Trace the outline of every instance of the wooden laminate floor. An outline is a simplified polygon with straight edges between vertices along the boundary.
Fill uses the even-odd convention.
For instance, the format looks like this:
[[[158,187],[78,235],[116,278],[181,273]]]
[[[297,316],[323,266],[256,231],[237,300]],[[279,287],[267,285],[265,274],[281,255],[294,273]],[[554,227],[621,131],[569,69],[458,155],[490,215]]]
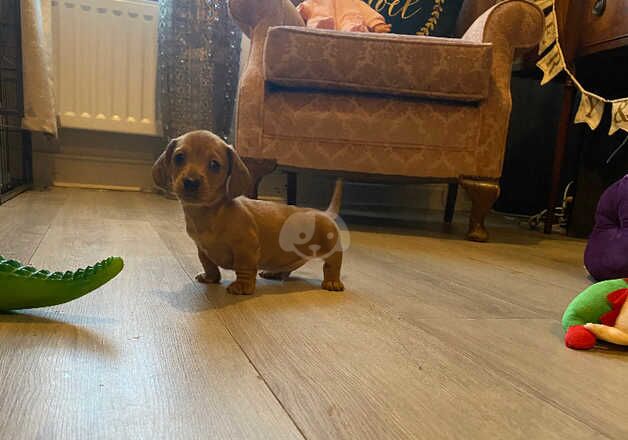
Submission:
[[[554,235],[549,237],[510,225],[494,227],[492,243],[478,244],[463,240],[465,219],[445,232],[437,222],[418,222],[416,229],[354,228],[342,273],[347,290],[343,294],[320,291],[321,264],[312,262],[287,282],[260,281],[255,297],[228,296],[223,288],[234,276],[225,271],[223,285],[206,287],[193,281],[200,268],[193,243],[187,238],[178,202],[147,194],[54,189],[46,192],[29,192],[0,207],[0,254],[56,271],[87,265],[112,254],[125,257],[126,269],[111,283],[75,302],[53,308],[0,315],[0,439],[81,439],[102,438],[365,439],[518,438],[533,439],[628,438],[628,422],[625,412],[628,383],[628,352],[607,348],[581,353],[564,348],[559,318],[569,300],[589,283],[581,263],[584,242]]]

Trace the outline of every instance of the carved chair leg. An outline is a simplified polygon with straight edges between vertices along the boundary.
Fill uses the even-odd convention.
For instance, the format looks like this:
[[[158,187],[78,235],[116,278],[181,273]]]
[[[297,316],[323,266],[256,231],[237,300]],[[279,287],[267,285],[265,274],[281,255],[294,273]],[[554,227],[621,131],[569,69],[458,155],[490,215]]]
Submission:
[[[297,173],[293,172],[286,173],[287,181],[287,190],[286,199],[288,205],[296,205],[297,199]]]
[[[488,232],[484,224],[486,215],[487,215],[500,193],[500,188],[497,181],[487,180],[475,180],[461,177],[460,182],[461,186],[466,190],[472,202],[472,206],[467,237],[470,241],[484,242],[488,240]]]
[[[263,159],[244,157],[242,159],[248,169],[252,179],[252,184],[246,196],[256,200],[258,197],[258,191],[259,185],[263,177],[274,171],[277,165],[276,161],[271,159]]]
[[[455,206],[457,197],[458,189],[458,183],[449,183],[448,186],[447,196],[444,217],[444,222],[448,224],[452,223],[453,218],[455,210]]]

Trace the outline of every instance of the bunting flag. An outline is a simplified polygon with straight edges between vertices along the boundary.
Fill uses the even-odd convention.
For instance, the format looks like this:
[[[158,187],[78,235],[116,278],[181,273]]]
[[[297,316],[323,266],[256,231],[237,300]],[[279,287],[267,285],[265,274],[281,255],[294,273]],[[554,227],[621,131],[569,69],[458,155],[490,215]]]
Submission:
[[[561,51],[558,44],[554,44],[550,51],[536,64],[544,73],[543,77],[541,81],[541,85],[545,84],[552,80],[553,78],[564,70],[565,63],[564,62]]]
[[[612,104],[612,116],[611,127],[609,133],[611,135],[620,129],[628,132],[628,98],[621,101],[614,101]]]
[[[534,3],[546,12],[544,34],[539,46],[539,55],[544,54],[536,64],[543,72],[542,85],[546,84],[563,71],[570,77],[581,94],[581,100],[574,121],[576,123],[585,123],[593,130],[598,127],[607,104],[611,103],[611,124],[609,136],[620,130],[628,131],[628,98],[610,100],[585,90],[568,68],[565,62],[562,49],[559,42],[557,21],[555,11],[555,0],[527,0]]]
[[[544,33],[539,46],[538,55],[542,54],[551,44],[557,40],[557,30],[555,25],[556,21],[555,16],[555,12],[552,10],[546,15],[545,20]]]
[[[604,102],[596,98],[595,96],[587,94],[582,94],[578,110],[575,117],[575,123],[587,123],[592,130],[596,129],[600,122],[604,111]]]
[[[536,0],[536,2],[535,3],[543,10],[547,9],[548,7],[553,6],[554,0]]]

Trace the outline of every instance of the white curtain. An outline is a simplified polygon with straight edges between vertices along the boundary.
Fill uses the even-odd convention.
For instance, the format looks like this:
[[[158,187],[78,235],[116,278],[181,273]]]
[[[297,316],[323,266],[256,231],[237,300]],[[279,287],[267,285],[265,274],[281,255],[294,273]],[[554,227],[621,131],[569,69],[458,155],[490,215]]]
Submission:
[[[51,11],[51,0],[21,0],[22,57],[23,63],[24,97],[24,112],[23,127],[30,130],[43,132],[57,137],[57,123],[54,92],[52,46]]]

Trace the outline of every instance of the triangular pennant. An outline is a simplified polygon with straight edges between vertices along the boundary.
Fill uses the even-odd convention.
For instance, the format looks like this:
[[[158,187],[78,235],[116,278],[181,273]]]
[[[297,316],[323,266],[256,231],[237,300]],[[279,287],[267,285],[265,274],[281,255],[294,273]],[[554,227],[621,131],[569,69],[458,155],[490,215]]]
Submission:
[[[604,101],[600,100],[594,96],[593,96],[583,91],[577,113],[576,112],[574,123],[587,123],[592,130],[596,129],[600,122],[604,111]]]
[[[564,64],[561,52],[557,42],[552,48],[541,60],[537,62],[537,65],[544,73],[543,77],[541,81],[542,86],[550,81],[563,70]]]
[[[621,101],[617,101],[612,103],[612,114],[611,125],[609,135],[613,134],[620,129],[628,132],[628,98]]]
[[[553,5],[554,1],[555,0],[534,0],[534,2],[537,6],[543,10]]]
[[[545,16],[545,20],[544,31],[543,36],[539,44],[539,48],[538,53],[539,55],[547,49],[551,44],[557,40],[557,35],[555,13],[553,9],[549,14]]]

